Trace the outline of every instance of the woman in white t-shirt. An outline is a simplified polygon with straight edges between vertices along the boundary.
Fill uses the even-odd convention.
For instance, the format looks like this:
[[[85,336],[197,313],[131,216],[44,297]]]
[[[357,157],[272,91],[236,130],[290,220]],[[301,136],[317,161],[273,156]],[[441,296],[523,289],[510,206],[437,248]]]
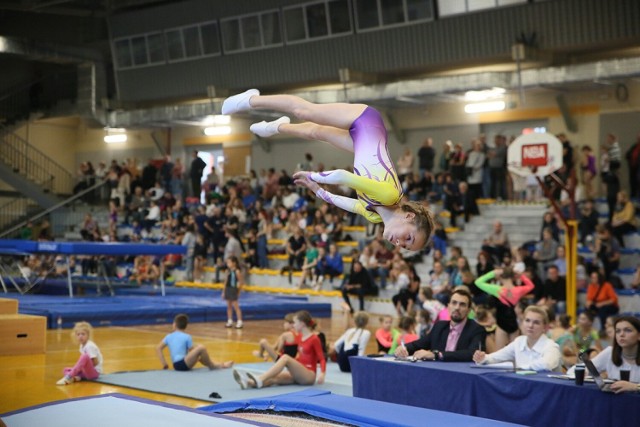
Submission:
[[[336,353],[339,366],[341,371],[346,372],[351,371],[348,359],[349,356],[364,356],[371,335],[370,331],[366,329],[368,323],[369,317],[367,313],[363,311],[359,311],[354,316],[354,321],[355,327],[349,329],[335,342],[333,347]]]
[[[103,357],[97,345],[90,339],[92,334],[92,326],[87,322],[77,322],[74,326],[72,333],[72,339],[80,344],[79,350],[81,355],[75,365],[71,368],[64,368],[64,377],[57,381],[56,385],[67,385],[84,379],[93,380],[97,379],[102,372]]]

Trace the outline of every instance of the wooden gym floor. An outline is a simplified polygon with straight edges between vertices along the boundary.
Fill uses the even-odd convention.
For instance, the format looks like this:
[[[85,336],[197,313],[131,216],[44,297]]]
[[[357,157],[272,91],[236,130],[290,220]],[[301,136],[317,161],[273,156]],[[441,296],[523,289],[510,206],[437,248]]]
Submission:
[[[58,400],[96,395],[115,392],[190,407],[197,407],[211,404],[207,402],[85,381],[65,386],[55,386],[56,381],[61,379],[63,367],[73,366],[79,356],[78,347],[71,339],[71,329],[47,330],[47,346],[45,354],[18,356],[0,356],[0,413]],[[167,333],[171,332],[171,325],[153,325],[149,326],[111,327],[95,328],[93,339],[100,348],[104,358],[104,373],[133,370],[152,370],[161,368],[155,352],[156,346]],[[226,329],[223,322],[190,324],[186,331],[193,336],[194,344],[204,344],[215,361],[232,360],[237,363],[248,363],[261,361],[252,355],[261,337],[273,342],[282,331],[283,320],[262,320],[258,321],[247,321],[242,330]],[[329,343],[334,342],[349,326],[350,319],[341,313],[334,312],[332,318],[319,319],[319,329],[325,333]],[[377,316],[370,316],[369,328],[373,333],[378,326]],[[366,353],[376,352],[375,340],[371,339]]]

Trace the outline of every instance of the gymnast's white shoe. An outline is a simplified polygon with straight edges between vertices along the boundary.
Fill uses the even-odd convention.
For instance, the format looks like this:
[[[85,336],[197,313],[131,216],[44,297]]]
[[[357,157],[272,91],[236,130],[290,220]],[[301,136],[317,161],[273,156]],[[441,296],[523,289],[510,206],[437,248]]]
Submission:
[[[244,92],[230,97],[226,99],[223,103],[221,111],[223,115],[229,115],[234,113],[251,109],[250,98],[260,94],[259,90],[255,89],[250,89]]]
[[[233,375],[234,379],[240,386],[243,390],[248,388],[248,380],[246,375],[242,372],[235,369],[233,371]]]
[[[255,388],[261,389],[263,387],[263,383],[259,378],[258,376],[254,376],[252,373],[248,372],[247,371],[246,375],[248,379],[252,380],[255,384]]]
[[[278,127],[282,124],[290,124],[290,117],[284,116],[274,121],[268,122],[264,121],[257,123],[252,124],[250,127],[251,132],[261,137],[265,138],[270,137],[279,133]]]

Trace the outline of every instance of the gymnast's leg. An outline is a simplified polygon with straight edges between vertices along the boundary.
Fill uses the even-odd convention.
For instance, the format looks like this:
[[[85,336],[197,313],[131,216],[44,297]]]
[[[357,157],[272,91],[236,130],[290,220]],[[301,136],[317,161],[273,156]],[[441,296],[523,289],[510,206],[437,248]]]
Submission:
[[[230,114],[251,109],[269,109],[279,111],[293,116],[302,121],[307,121],[327,126],[348,130],[352,124],[362,113],[368,107],[364,104],[333,103],[325,104],[315,104],[293,95],[271,95],[261,96],[257,90],[253,89],[231,97],[224,101],[222,109],[222,114]]]

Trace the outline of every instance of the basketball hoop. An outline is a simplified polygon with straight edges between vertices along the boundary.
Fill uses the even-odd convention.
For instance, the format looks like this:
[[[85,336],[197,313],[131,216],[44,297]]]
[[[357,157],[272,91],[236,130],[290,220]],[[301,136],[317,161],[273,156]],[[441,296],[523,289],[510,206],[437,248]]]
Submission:
[[[554,136],[550,134],[531,133],[531,134],[522,135],[512,142],[509,146],[507,154],[507,164],[509,171],[523,177],[534,175],[542,178],[552,173],[561,168],[562,164],[562,143]]]

